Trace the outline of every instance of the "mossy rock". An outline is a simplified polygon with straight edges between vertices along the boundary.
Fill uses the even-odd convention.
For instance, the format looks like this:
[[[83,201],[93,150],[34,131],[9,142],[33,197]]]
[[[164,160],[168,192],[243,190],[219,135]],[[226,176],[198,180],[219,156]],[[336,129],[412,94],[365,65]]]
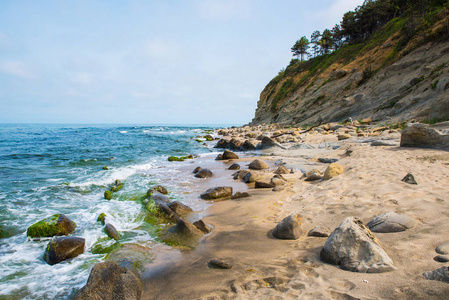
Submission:
[[[184,159],[180,158],[182,157],[170,156],[168,159],[168,161],[184,161]]]
[[[110,237],[104,237],[106,238],[101,238],[96,242],[94,244],[90,249],[93,254],[108,254],[110,253],[121,246],[121,243],[120,243],[113,239],[108,238]]]
[[[76,227],[76,223],[68,218],[63,214],[56,214],[52,216],[38,222],[30,226],[27,230],[27,236],[32,238],[43,237],[51,237],[56,236],[67,235],[74,231]]]
[[[123,188],[123,185],[121,184],[119,185],[115,185],[111,187],[110,191],[113,192],[117,192]]]
[[[105,213],[102,213],[98,216],[97,221],[98,222],[99,222],[103,225],[105,225],[105,221],[106,215]]]
[[[105,191],[104,194],[104,198],[107,200],[111,200],[113,197],[113,192],[111,191]]]
[[[102,169],[104,170],[108,170],[110,169],[106,166],[103,166]]]
[[[122,244],[105,257],[107,260],[115,262],[121,266],[130,270],[139,277],[145,269],[144,266],[154,261],[154,257],[150,248],[136,244]]]

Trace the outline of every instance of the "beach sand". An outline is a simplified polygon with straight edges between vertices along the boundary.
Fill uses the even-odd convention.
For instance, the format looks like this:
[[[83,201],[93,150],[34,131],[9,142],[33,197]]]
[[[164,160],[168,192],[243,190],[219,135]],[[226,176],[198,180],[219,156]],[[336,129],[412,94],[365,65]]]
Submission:
[[[288,181],[283,190],[274,192],[270,189],[254,189],[254,184],[247,185],[240,181],[234,181],[227,167],[234,162],[239,162],[244,170],[253,157],[246,157],[232,162],[208,160],[197,162],[210,168],[216,174],[213,178],[200,181],[198,193],[210,187],[232,185],[235,191],[248,191],[252,197],[214,203],[203,215],[203,220],[213,227],[213,231],[202,238],[199,247],[191,251],[163,251],[148,268],[144,275],[144,292],[141,299],[449,299],[449,284],[442,282],[426,280],[422,274],[449,265],[434,260],[436,246],[449,241],[449,152],[441,150],[393,147],[375,147],[356,137],[338,143],[336,136],[307,133],[302,136],[303,142],[316,145],[324,141],[336,142],[342,147],[336,150],[287,150],[272,148],[261,152],[266,156],[258,157],[270,164],[270,169],[263,172],[265,178],[270,179],[280,160],[284,161],[288,169],[294,168],[295,173],[283,175]],[[351,216],[358,217],[366,224],[374,217],[390,211],[409,216],[416,221],[416,226],[405,231],[394,233],[375,233],[382,247],[391,258],[397,270],[391,272],[375,274],[349,272],[321,261],[320,252],[327,238],[306,236],[308,231],[318,225],[334,230],[345,218]],[[271,236],[272,229],[284,218],[294,213],[302,214],[304,234],[297,240],[279,240]],[[324,172],[328,164],[316,162],[318,157],[337,158],[344,169],[344,173],[329,180],[307,182],[302,179],[302,172],[315,168]],[[212,259],[219,259],[232,265],[233,269],[210,269],[207,262]],[[412,173],[419,184],[413,185],[400,181],[408,173]],[[186,170],[186,176],[191,176],[191,170]]]

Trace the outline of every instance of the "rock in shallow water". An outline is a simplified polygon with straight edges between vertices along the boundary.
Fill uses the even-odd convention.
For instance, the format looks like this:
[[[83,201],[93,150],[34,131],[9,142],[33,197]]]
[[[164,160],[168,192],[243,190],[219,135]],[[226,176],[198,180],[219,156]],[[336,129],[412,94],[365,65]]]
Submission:
[[[365,226],[361,220],[353,217],[348,217],[334,230],[326,242],[320,254],[321,260],[330,264],[339,265],[342,269],[354,272],[371,273],[378,273],[391,271],[396,269],[393,264],[392,260],[380,245],[377,239],[371,231]]]
[[[232,164],[228,169],[229,170],[240,170],[240,165],[236,163]]]
[[[107,223],[104,228],[105,233],[111,238],[117,240],[121,237],[120,236],[118,232],[114,226],[112,224],[108,223]]]
[[[398,214],[394,212],[388,212],[373,218],[369,223],[368,221],[367,226],[372,232],[385,233],[401,232],[411,228],[415,225],[415,221],[411,218],[407,216]]]
[[[213,176],[213,174],[211,170],[206,168],[199,170],[194,176],[198,178],[208,178]]]
[[[208,200],[214,200],[219,199],[228,198],[232,197],[233,190],[232,187],[216,187],[214,188],[210,188],[200,195],[201,199]]]
[[[84,252],[85,240],[84,238],[76,237],[58,237],[51,240],[48,244],[45,251],[44,255],[44,259],[48,264],[53,265],[61,262],[68,259],[76,257]]]
[[[225,150],[222,155],[222,160],[237,159],[239,159],[239,156],[233,152],[229,150]]]
[[[52,216],[38,222],[30,226],[27,230],[27,236],[32,238],[39,237],[51,237],[56,236],[67,235],[74,231],[76,227],[76,223],[71,220],[63,214],[56,214]]]

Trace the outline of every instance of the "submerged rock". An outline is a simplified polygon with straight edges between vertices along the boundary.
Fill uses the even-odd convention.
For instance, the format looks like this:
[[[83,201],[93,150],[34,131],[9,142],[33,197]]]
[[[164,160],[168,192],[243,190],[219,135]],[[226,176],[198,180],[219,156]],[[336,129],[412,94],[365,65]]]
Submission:
[[[365,226],[361,220],[353,217],[348,217],[335,229],[327,240],[320,254],[321,261],[336,265],[340,265],[341,269],[354,272],[369,273],[378,273],[391,271],[396,269],[393,264],[392,260],[380,245],[377,239],[371,231]]]
[[[117,263],[109,261],[97,263],[93,268],[90,274],[86,285],[78,291],[73,300],[108,299],[116,299],[137,300],[141,298],[143,287],[141,280],[132,272],[120,266]]]
[[[404,231],[411,228],[415,225],[415,221],[411,218],[407,216],[398,214],[394,212],[387,212],[372,219],[371,221],[367,223],[367,227],[373,232],[385,233],[398,232]]]
[[[71,220],[63,214],[56,214],[52,216],[38,222],[30,226],[27,230],[27,236],[32,238],[41,237],[51,237],[56,236],[67,235],[74,231],[76,227],[76,223]]]
[[[122,244],[110,253],[107,257],[107,261],[112,261],[116,263],[122,267],[126,268],[130,270],[139,277],[140,277],[145,270],[145,265],[155,261],[152,253],[151,248],[136,244]]]
[[[233,190],[232,187],[216,187],[214,188],[210,188],[200,195],[201,199],[208,200],[213,200],[232,197]]]
[[[300,214],[293,214],[283,219],[274,229],[272,233],[273,236],[279,239],[291,239],[295,240],[299,238],[303,232],[302,227],[301,229],[302,222],[302,218]]]
[[[47,245],[44,255],[44,259],[48,264],[53,265],[61,262],[68,259],[76,257],[84,252],[85,240],[84,238],[76,237],[56,237],[50,241]]]

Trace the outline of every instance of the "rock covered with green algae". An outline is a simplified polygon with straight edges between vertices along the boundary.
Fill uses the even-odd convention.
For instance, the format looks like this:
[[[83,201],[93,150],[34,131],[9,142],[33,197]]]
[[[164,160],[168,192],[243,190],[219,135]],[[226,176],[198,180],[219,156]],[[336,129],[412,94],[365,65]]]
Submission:
[[[99,222],[103,225],[105,225],[105,221],[106,215],[105,213],[102,213],[98,216],[97,221],[98,222]]]
[[[73,232],[76,227],[76,223],[71,220],[63,214],[56,214],[52,216],[42,220],[28,227],[27,232],[27,236],[33,238],[58,236],[67,235]]]
[[[113,197],[112,191],[105,191],[104,194],[104,198],[107,200],[111,200]]]

